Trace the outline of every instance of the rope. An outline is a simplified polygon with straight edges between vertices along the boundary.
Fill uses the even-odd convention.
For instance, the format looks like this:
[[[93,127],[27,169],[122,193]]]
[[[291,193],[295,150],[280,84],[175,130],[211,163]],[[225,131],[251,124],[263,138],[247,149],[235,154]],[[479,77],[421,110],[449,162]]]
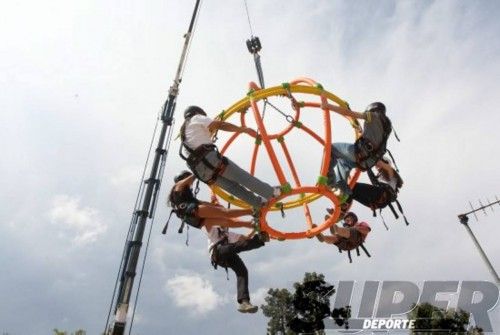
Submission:
[[[185,59],[186,59],[186,62],[183,63],[180,74],[179,83],[182,79],[183,75],[186,65],[189,54],[191,47],[192,39],[196,30],[197,23],[198,19],[198,13],[200,9],[203,2],[203,0],[200,0],[200,2],[199,6],[195,15],[195,18],[193,24],[193,29],[191,33],[191,37],[192,36],[187,47]]]
[[[247,2],[248,1],[244,0],[244,3],[246,11],[247,18],[249,26],[251,36],[253,37],[253,31],[251,22],[248,8]]]

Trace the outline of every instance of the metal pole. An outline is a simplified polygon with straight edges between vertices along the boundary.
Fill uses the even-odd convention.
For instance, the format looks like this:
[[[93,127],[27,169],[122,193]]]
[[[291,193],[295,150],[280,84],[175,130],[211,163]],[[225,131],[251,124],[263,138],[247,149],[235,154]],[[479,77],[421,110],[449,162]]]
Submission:
[[[160,189],[161,172],[160,165],[163,159],[168,155],[169,139],[166,135],[171,130],[179,85],[181,81],[181,76],[194,26],[195,21],[198,11],[200,0],[197,0],[195,6],[190,23],[188,31],[184,36],[185,40],[183,49],[173,84],[169,90],[169,95],[163,106],[161,118],[162,122],[162,126],[158,142],[150,172],[149,178],[143,181],[146,186],[143,201],[135,210],[133,215],[136,219],[134,221],[137,226],[135,233],[131,240],[127,242],[126,246],[125,259],[121,268],[121,277],[115,309],[115,314],[113,326],[109,329],[108,333],[114,335],[123,335],[125,331],[128,310],[141,247],[146,224],[148,219],[152,219],[155,202],[157,198],[152,196]]]
[[[458,216],[460,221],[465,227],[470,236],[479,252],[483,260],[487,266],[490,272],[494,278],[498,286],[499,284],[500,286],[500,278],[493,266],[489,260],[486,254],[482,248],[479,242],[473,233],[471,229],[468,224],[468,217],[463,214]]]

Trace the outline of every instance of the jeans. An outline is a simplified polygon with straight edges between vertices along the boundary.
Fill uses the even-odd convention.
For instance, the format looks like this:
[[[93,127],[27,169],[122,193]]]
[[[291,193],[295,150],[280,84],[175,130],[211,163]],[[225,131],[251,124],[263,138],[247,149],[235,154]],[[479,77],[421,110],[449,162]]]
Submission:
[[[263,246],[264,244],[256,234],[250,239],[246,239],[238,241],[234,243],[229,243],[217,246],[215,251],[217,254],[216,259],[219,266],[231,268],[235,272],[237,279],[237,300],[239,304],[244,300],[250,301],[248,285],[248,272],[244,263],[238,255],[239,252],[255,249]]]
[[[351,170],[356,167],[356,161],[355,148],[354,144],[348,143],[333,143],[331,149],[331,157],[329,169],[327,177],[328,177],[328,186],[338,188],[344,193],[351,196],[352,192],[347,183],[349,175]]]
[[[273,195],[273,188],[268,184],[260,180],[241,168],[231,160],[227,159],[227,165],[223,172],[215,179],[215,184],[223,189],[227,192],[244,201],[253,207],[260,208],[262,205],[263,200],[269,200]],[[213,171],[202,162],[200,162],[195,168],[197,174],[206,180],[212,175]],[[214,166],[218,166],[221,162],[219,155],[216,151],[210,151],[205,156],[208,162]]]

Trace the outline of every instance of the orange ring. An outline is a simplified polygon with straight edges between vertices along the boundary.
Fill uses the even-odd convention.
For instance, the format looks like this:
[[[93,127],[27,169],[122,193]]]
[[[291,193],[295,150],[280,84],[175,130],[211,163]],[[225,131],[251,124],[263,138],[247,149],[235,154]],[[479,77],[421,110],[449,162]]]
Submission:
[[[339,200],[330,190],[325,187],[311,186],[308,186],[295,188],[289,193],[270,200],[268,206],[262,209],[260,217],[260,229],[268,233],[272,238],[280,240],[295,239],[301,239],[313,237],[316,235],[329,228],[337,222],[340,212]],[[301,194],[303,193],[316,193],[326,197],[331,200],[334,205],[335,210],[332,216],[321,224],[314,228],[310,228],[307,230],[299,232],[283,232],[275,229],[269,226],[265,218],[269,209],[275,205],[277,201],[287,196],[297,194]]]
[[[224,120],[235,112],[240,112],[241,125],[246,126],[245,118],[247,109],[251,108],[259,133],[259,137],[256,141],[253,151],[251,160],[250,173],[254,175],[260,144],[262,143],[270,159],[279,181],[282,186],[289,185],[271,142],[271,141],[277,139],[280,143],[292,175],[295,187],[279,197],[270,199],[267,205],[262,210],[260,216],[261,230],[269,233],[271,237],[279,240],[311,238],[332,226],[337,220],[340,215],[339,199],[326,185],[302,186],[291,156],[283,139],[295,126],[308,134],[323,146],[323,154],[319,174],[325,178],[327,174],[331,157],[332,131],[330,113],[328,109],[323,109],[324,137],[322,138],[311,129],[301,123],[299,126],[300,111],[301,107],[309,107],[320,108],[322,104],[315,102],[304,102],[299,106],[294,108],[295,116],[288,126],[278,133],[268,134],[259,111],[258,101],[267,99],[267,97],[284,95],[296,92],[321,96],[322,101],[327,98],[320,92],[326,92],[328,97],[343,105],[346,103],[337,97],[323,90],[314,80],[307,78],[300,78],[291,82],[291,85],[296,85],[302,83],[307,86],[286,86],[276,87],[263,90],[253,82],[249,83],[250,91],[246,99],[241,100],[229,108],[227,116],[222,113],[219,117]],[[296,232],[283,232],[275,229],[268,225],[266,218],[268,212],[281,209],[277,204],[280,200],[292,195],[302,195],[311,193],[304,199],[284,203],[283,208],[291,208],[303,205],[308,230]],[[334,206],[334,213],[320,225],[313,228],[313,222],[308,203],[320,197],[325,197],[331,200]],[[249,207],[245,203],[225,193],[215,186],[213,191],[224,199],[241,207]],[[240,134],[235,132],[222,147],[221,151],[222,155]],[[352,189],[360,176],[360,170],[356,169],[349,179],[349,184]],[[361,135],[360,129],[356,127],[357,120],[347,117],[354,129],[356,138]]]

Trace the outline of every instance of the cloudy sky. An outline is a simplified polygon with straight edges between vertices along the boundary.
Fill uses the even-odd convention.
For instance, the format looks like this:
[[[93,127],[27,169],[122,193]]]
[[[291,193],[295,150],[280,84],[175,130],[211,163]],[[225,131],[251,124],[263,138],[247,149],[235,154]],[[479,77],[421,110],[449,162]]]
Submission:
[[[70,330],[85,329],[92,335],[103,330],[132,209],[156,118],[173,79],[194,1],[54,1],[21,1],[4,3],[0,23],[0,140],[3,158],[0,162],[0,247],[2,272],[0,290],[0,331],[12,334],[48,334],[54,328]],[[500,4],[495,1],[261,1],[248,1],[254,33],[261,38],[263,67],[267,86],[274,86],[301,76],[311,77],[361,111],[370,101],[384,101],[402,142],[389,141],[406,184],[400,196],[412,225],[408,227],[385,214],[390,230],[358,204],[354,209],[374,227],[367,243],[373,258],[359,257],[351,264],[333,248],[313,240],[269,244],[266,248],[242,255],[250,271],[250,288],[254,303],[262,303],[267,288],[289,287],[307,271],[322,272],[331,283],[341,280],[402,280],[421,282],[428,280],[492,280],[456,214],[468,210],[468,202],[489,201],[500,195],[499,123],[500,59]],[[226,281],[224,270],[214,271],[208,260],[205,237],[191,229],[189,247],[184,246],[185,236],[177,235],[175,219],[167,237],[159,234],[169,211],[163,204],[173,175],[184,166],[176,154],[178,142],[174,141],[168,161],[133,331],[137,334],[170,333],[265,333],[266,318],[261,314],[245,315],[235,312],[235,278]],[[244,43],[250,34],[243,1],[204,1],[180,91],[177,112],[190,104],[198,104],[215,114],[245,96],[248,82],[256,79],[253,61]],[[495,266],[500,267],[500,207],[470,224]],[[305,175],[318,170],[320,161],[297,158],[299,171]],[[242,143],[230,157],[244,165],[251,147]],[[337,141],[352,140],[340,119],[334,126]],[[499,309],[490,312],[496,331],[500,331]],[[301,219],[291,213],[285,222],[301,227]],[[287,143],[301,154],[301,136]],[[275,176],[265,172],[259,175],[273,184]],[[324,215],[320,207],[314,215]]]

